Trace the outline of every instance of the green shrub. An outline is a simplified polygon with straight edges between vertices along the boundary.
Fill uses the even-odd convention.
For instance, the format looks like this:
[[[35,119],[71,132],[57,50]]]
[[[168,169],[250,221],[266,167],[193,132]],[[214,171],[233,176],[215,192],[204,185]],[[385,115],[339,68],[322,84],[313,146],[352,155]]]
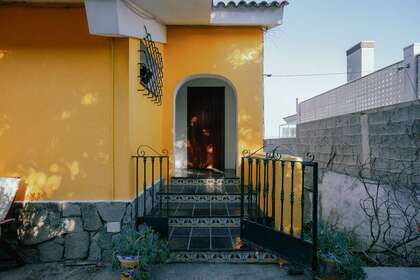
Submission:
[[[349,279],[354,280],[365,279],[365,274],[362,268],[364,264],[361,258],[353,253],[352,252],[359,247],[359,243],[354,233],[340,229],[338,229],[331,225],[324,223],[319,224],[318,238],[321,262],[321,266],[322,268],[322,259],[332,261],[335,263],[332,272],[337,275],[342,279]],[[322,276],[323,271],[321,268],[321,274]]]
[[[149,271],[152,265],[164,263],[169,256],[169,248],[167,242],[160,239],[158,235],[154,230],[144,224],[139,231],[133,229],[126,232],[122,232],[118,237],[113,240],[112,248],[113,252],[113,264],[114,268],[119,267],[119,262],[116,256],[137,256],[139,259],[139,268],[134,275],[136,279],[150,279]]]

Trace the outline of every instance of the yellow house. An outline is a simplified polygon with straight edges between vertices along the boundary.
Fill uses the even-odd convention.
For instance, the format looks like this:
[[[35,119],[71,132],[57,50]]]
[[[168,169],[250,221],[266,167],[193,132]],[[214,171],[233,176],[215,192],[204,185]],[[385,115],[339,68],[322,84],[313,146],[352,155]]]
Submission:
[[[62,260],[101,259],[109,260],[110,249],[105,241],[130,225],[136,208],[148,209],[148,199],[141,200],[138,206],[131,203],[143,190],[142,186],[162,186],[161,174],[174,178],[173,184],[185,184],[192,170],[200,170],[214,179],[215,174],[229,174],[230,181],[221,181],[226,185],[236,185],[240,179],[242,150],[257,151],[263,144],[263,73],[264,31],[281,24],[286,1],[168,0],[35,0],[9,1],[0,2],[0,176],[20,176],[22,184],[17,196],[20,225],[18,235],[23,244],[34,246],[40,261]],[[156,156],[154,164],[149,163],[148,171],[155,169],[151,175],[139,167],[133,168],[136,160],[141,166],[145,153]]]

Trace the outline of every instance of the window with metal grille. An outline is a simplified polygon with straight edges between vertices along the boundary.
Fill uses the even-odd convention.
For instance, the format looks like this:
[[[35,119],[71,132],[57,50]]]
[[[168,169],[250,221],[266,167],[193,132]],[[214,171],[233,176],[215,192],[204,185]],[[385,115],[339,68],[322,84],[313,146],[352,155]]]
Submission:
[[[163,63],[161,54],[155,44],[152,40],[150,33],[148,33],[146,28],[146,35],[144,39],[140,40],[140,71],[139,76],[140,80],[140,84],[143,88],[138,91],[144,91],[143,95],[147,96],[149,98],[155,103],[159,105],[163,104],[162,103],[163,69]]]

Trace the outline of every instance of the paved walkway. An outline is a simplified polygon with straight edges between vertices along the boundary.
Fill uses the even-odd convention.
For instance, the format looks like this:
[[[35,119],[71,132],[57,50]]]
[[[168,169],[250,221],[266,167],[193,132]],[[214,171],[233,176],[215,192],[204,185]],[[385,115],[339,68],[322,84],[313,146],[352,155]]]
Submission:
[[[420,267],[416,267],[411,268],[407,267],[369,267],[364,269],[367,274],[367,280],[395,280],[399,279],[404,280],[416,280],[420,279]]]
[[[153,275],[153,279],[160,280],[167,279],[198,280],[269,280],[273,279],[280,280],[302,280],[307,278],[300,276],[291,276],[287,275],[286,269],[282,268],[277,265],[249,264],[169,264],[155,269]]]
[[[302,276],[289,276],[285,269],[281,268],[277,265],[249,264],[169,264],[155,267],[152,273],[152,280],[159,280],[177,279],[186,280],[275,280],[300,280],[307,279]],[[0,272],[0,279],[5,280],[83,280],[87,279],[92,280],[116,280],[120,278],[118,273],[105,268],[98,268],[90,266],[80,267],[70,267],[59,264],[47,264],[41,265],[26,265],[23,267],[5,272]]]

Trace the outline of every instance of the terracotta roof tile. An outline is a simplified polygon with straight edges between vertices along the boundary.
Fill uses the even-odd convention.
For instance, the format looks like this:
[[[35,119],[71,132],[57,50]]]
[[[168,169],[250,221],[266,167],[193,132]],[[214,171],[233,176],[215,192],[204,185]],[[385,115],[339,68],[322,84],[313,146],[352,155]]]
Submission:
[[[213,0],[213,6],[219,8],[228,8],[243,7],[252,8],[250,7],[265,8],[279,8],[289,3],[285,0],[272,0],[266,1],[262,0],[258,1],[252,0]]]

